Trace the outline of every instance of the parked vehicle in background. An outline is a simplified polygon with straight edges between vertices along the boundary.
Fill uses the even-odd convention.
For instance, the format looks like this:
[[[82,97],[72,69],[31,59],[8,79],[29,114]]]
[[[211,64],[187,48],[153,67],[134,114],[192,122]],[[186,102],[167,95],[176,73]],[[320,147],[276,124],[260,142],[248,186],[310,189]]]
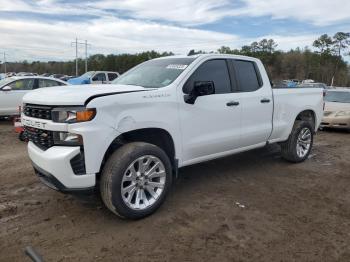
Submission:
[[[49,73],[44,73],[39,76],[48,77],[49,77],[53,74]]]
[[[315,81],[312,79],[304,79],[306,80],[302,80],[302,84],[310,83],[314,83]]]
[[[39,74],[27,72],[20,72],[15,75],[17,76],[36,76]]]
[[[284,82],[285,82],[287,87],[297,87],[297,85],[298,83],[292,80],[284,80]]]
[[[92,190],[99,184],[104,203],[112,212],[126,218],[137,219],[151,214],[162,204],[169,190],[178,168],[264,146],[270,143],[280,143],[283,157],[290,162],[301,162],[307,159],[312,147],[314,132],[318,129],[323,113],[323,90],[318,88],[291,88],[271,89],[270,81],[260,60],[250,57],[230,55],[207,54],[196,56],[180,56],[166,57],[150,60],[139,65],[120,76],[110,86],[97,85],[42,89],[31,92],[23,98],[24,106],[22,120],[29,139],[28,148],[29,155],[37,174],[45,184],[54,189],[66,192],[78,192]]]
[[[67,81],[73,78],[76,78],[72,76],[66,76],[68,75],[61,77],[60,80],[65,81]]]
[[[16,73],[14,72],[7,72],[6,75],[6,77],[9,77],[16,76]]]
[[[63,81],[56,79],[41,77],[31,76],[33,77],[11,77],[0,80],[0,116],[9,116],[18,115],[18,109],[22,104],[22,99],[25,94],[34,89],[43,88],[43,87],[62,86],[67,85],[67,83]]]
[[[302,82],[298,79],[291,79],[289,80],[297,84],[300,84]]]
[[[314,82],[310,83],[303,83],[298,86],[298,87],[302,87],[307,88],[307,87],[312,88],[318,88],[327,89],[331,88],[326,85],[327,84],[321,83]]]
[[[73,85],[90,84],[109,84],[119,76],[119,72],[101,71],[89,71],[82,75],[82,76],[68,80],[68,83]]]
[[[67,75],[61,74],[51,74],[50,77],[60,79],[66,76]]]
[[[350,132],[350,89],[335,89],[333,90],[327,90],[325,97],[325,107],[324,116],[321,123],[321,128],[330,128],[345,129]]]

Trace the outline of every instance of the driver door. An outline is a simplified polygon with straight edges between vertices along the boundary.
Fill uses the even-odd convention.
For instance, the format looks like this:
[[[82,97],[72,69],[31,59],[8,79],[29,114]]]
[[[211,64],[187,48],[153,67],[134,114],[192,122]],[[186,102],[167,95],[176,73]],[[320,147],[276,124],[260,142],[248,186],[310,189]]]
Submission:
[[[186,103],[183,98],[184,92],[180,98],[180,119],[182,136],[183,152],[183,159],[184,165],[194,163],[206,159],[215,158],[221,154],[239,147],[241,127],[241,110],[240,99],[236,94],[232,92],[234,83],[231,80],[226,59],[216,59],[203,62],[188,79],[183,88],[183,90],[187,95],[194,86],[194,82],[201,81],[205,82],[209,81],[214,84],[215,94],[201,96],[197,97],[193,104]]]

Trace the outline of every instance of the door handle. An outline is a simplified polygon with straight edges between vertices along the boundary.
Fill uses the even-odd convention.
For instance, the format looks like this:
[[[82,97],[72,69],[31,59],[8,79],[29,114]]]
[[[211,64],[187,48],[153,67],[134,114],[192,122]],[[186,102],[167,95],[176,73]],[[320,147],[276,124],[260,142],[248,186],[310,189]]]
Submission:
[[[239,102],[235,101],[229,101],[231,102],[227,102],[226,105],[231,107],[232,106],[238,106],[239,104]]]
[[[270,101],[270,99],[265,98],[260,101],[262,103],[269,103]]]

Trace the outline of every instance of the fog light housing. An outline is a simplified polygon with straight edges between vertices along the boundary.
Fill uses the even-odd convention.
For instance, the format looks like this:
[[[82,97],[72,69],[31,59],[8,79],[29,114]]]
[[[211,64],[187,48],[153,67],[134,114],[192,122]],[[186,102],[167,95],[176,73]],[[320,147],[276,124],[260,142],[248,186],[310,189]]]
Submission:
[[[81,135],[68,132],[55,132],[54,135],[54,144],[57,145],[76,146],[82,146],[83,144],[83,139]]]

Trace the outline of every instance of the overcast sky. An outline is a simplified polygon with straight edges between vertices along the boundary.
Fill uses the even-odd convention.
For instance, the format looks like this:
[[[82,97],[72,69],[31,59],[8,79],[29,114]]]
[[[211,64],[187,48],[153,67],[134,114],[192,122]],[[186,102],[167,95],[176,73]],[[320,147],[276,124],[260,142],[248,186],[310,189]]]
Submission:
[[[235,48],[263,38],[274,38],[278,44],[278,48],[284,50],[297,47],[311,46],[314,39],[325,32],[331,35],[338,31],[350,31],[350,0],[342,0],[202,0],[103,0],[99,1],[65,0],[0,0],[0,56],[3,51],[7,52],[9,61],[20,60],[65,60],[74,59],[75,51],[71,43],[77,37],[90,43],[89,54],[100,53],[106,54],[133,53],[149,50],[164,51],[172,51],[177,54],[187,54],[190,49],[214,51],[223,45]],[[79,50],[79,56],[83,57],[84,50],[82,45]]]

